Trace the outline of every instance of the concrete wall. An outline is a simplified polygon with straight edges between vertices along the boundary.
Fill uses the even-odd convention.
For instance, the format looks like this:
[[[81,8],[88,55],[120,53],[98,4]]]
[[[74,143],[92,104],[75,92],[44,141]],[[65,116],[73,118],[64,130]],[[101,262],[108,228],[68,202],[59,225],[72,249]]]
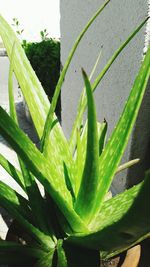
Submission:
[[[102,49],[102,55],[96,76],[102,69],[112,54],[143,19],[147,14],[147,0],[112,0],[111,2],[97,19],[88,32],[79,47],[73,60],[65,81],[62,92],[62,119],[63,127],[67,135],[69,135],[76,112],[77,103],[83,84],[81,73],[81,66],[89,74],[100,50]],[[98,118],[101,122],[105,117],[109,124],[108,137],[118,119],[128,95],[136,74],[139,68],[142,57],[142,53],[144,45],[144,28],[130,44],[116,61],[101,83],[96,92],[95,97],[97,106]],[[88,20],[104,1],[102,0],[69,0],[60,0],[61,22],[61,51],[62,63],[63,65],[71,48],[74,41]],[[143,107],[136,125],[136,133],[133,134],[125,153],[123,162],[127,161],[132,156],[137,157],[141,157],[143,162],[145,162],[146,149],[149,137],[148,117],[144,115],[149,112],[149,93],[148,95],[146,107]],[[119,192],[125,187],[127,182],[126,178],[127,172],[124,172],[114,180],[113,190]],[[131,174],[128,174],[128,178],[137,176],[140,165],[138,165],[138,169],[134,166]],[[143,176],[143,170],[141,167],[141,172],[139,178]],[[141,166],[145,167],[141,161]],[[140,128],[142,122],[142,130]]]

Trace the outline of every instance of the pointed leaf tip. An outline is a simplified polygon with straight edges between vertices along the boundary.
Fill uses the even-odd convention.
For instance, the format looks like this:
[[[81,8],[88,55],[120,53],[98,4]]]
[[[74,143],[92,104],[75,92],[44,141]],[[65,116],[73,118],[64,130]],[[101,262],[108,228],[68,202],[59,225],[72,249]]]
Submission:
[[[99,148],[98,135],[97,126],[96,111],[94,99],[90,82],[88,77],[85,71],[82,69],[83,76],[86,90],[88,107],[88,122],[87,137],[86,158],[81,183],[76,202],[75,208],[77,212],[81,217],[84,221],[84,222],[88,224],[91,219],[92,218],[95,211],[95,201],[94,201],[97,194],[97,186],[99,174]]]

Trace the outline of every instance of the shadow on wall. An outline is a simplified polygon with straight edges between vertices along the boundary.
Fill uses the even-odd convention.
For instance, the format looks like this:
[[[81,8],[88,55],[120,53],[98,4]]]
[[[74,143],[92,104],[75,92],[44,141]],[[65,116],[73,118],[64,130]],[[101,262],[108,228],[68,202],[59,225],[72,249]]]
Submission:
[[[149,80],[147,88],[139,113],[133,133],[132,144],[131,143],[130,158],[132,159],[140,157],[140,163],[136,165],[128,170],[127,181],[127,187],[130,187],[136,184],[144,179],[144,175],[146,170],[150,169],[150,80]]]

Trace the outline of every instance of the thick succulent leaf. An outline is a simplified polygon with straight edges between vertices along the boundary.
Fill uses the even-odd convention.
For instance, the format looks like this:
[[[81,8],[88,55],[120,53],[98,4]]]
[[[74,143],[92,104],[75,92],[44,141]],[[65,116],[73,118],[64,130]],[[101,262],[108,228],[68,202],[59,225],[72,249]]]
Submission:
[[[99,178],[99,151],[98,132],[97,127],[96,112],[94,100],[90,83],[87,76],[85,72],[83,70],[83,76],[85,84],[87,96],[88,104],[88,121],[87,138],[86,159],[83,174],[79,191],[75,205],[75,209],[82,219],[87,223],[91,220],[95,211],[95,199],[97,195],[97,186]]]
[[[63,240],[58,240],[57,247],[57,267],[68,267],[68,266],[67,257],[66,259],[65,251],[63,247]]]
[[[27,246],[24,246],[14,242],[2,241],[0,241],[0,264],[18,264],[22,265],[29,264],[37,259],[38,259],[44,255],[45,253],[41,250],[40,249]]]
[[[31,208],[32,212],[32,214],[36,222],[36,226],[39,227],[40,230],[47,234],[48,234],[55,240],[54,232],[53,231],[50,220],[51,219],[49,215],[48,213],[47,215],[47,210],[45,201],[42,197],[40,191],[33,175],[29,171],[27,167],[21,159],[19,161],[24,178],[26,187],[27,195],[28,193],[29,204]]]
[[[81,131],[77,129],[77,143],[76,150],[74,154],[74,158],[76,171],[77,175],[76,176],[76,183],[75,187],[76,191],[76,195],[77,195],[79,190],[83,173],[85,163],[86,155],[87,137],[87,122],[86,122],[82,130],[83,131]],[[99,143],[99,156],[103,149],[105,141],[105,137],[107,128],[107,123],[105,122],[101,123],[97,122],[98,135]]]
[[[97,187],[97,192],[96,206],[97,204],[96,212],[98,213],[101,207],[103,199],[104,199],[105,195],[109,189],[111,183],[120,161],[123,153],[126,147],[128,140],[139,110],[142,100],[146,87],[150,74],[150,50],[149,48],[147,55],[146,55],[135,81],[129,97],[122,114],[118,123],[101,156],[99,162],[99,172],[100,176],[99,183]]]
[[[101,211],[94,222],[90,226],[92,232],[88,235],[81,235],[70,237],[70,241],[85,247],[88,247],[92,249],[99,249],[103,257],[109,257],[127,249],[133,245],[140,240],[144,239],[149,235],[150,231],[150,211],[149,207],[150,189],[150,172],[148,172],[144,181],[141,183],[128,190],[127,190],[120,194],[103,203]]]
[[[46,215],[45,205],[44,200],[41,195],[40,191],[34,177],[29,171],[27,167],[18,155],[17,154],[20,166],[23,176],[26,190],[32,211],[34,217],[36,221],[36,225],[42,230],[45,232],[48,232],[47,223],[45,218],[50,219]],[[9,75],[8,85],[9,99],[10,115],[14,122],[19,126],[16,109],[14,96],[13,79],[14,58],[15,48],[15,42],[12,49],[12,50],[10,62]],[[50,232],[52,233],[52,231],[50,228]]]
[[[22,47],[17,38],[15,34],[5,20],[0,15],[0,34],[2,38],[7,51],[8,57],[11,58],[12,49],[15,42],[15,49],[13,57],[14,59],[14,72],[18,81],[24,96],[29,108],[31,116],[40,139],[42,136],[45,122],[46,118],[49,108],[50,104],[46,95],[27,58]],[[49,154],[48,152],[49,160],[54,165],[59,166],[59,168],[56,168],[56,173],[58,170],[57,176],[64,177],[64,172],[63,163],[64,161],[66,165],[69,173],[70,178],[73,184],[72,172],[73,173],[75,172],[71,170],[75,167],[74,166],[72,156],[69,149],[67,140],[64,135],[61,127],[58,122],[54,126],[48,141],[48,148]],[[54,120],[56,120],[56,116],[54,116]]]
[[[23,49],[22,48],[20,43],[15,34],[12,30],[11,28],[1,15],[0,18],[0,34],[2,38],[7,51],[8,57],[11,58],[12,49],[15,42],[14,65],[14,71],[20,86],[27,102],[30,107],[31,111],[31,115],[38,133],[40,137],[42,135],[43,127],[47,111],[49,107],[49,103],[47,98],[42,87],[26,57]]]
[[[80,42],[84,35],[91,25],[108,4],[110,1],[111,0],[106,0],[99,9],[93,16],[89,21],[76,40],[64,66],[58,82],[52,101],[47,117],[44,129],[42,140],[42,146],[43,152],[44,150],[46,154],[49,153],[48,147],[47,145],[52,124],[53,120],[53,116],[57,103],[60,93],[64,79],[72,59],[77,48]]]
[[[120,54],[122,51],[134,37],[145,24],[147,22],[148,18],[147,17],[139,26],[127,39],[115,52],[108,62],[104,68],[97,77],[94,82],[92,86],[92,90],[94,91],[97,87],[100,82],[103,78],[113,63]],[[86,96],[82,94],[79,100],[78,111],[75,121],[73,126],[71,135],[69,143],[70,150],[73,153],[74,150],[76,145],[75,140],[76,130],[80,124],[83,118],[83,115],[85,111],[87,104]]]
[[[50,252],[49,252],[40,258],[34,266],[35,267],[53,267],[53,262],[55,249],[51,249]]]
[[[28,205],[27,207],[28,202],[22,197],[9,187],[2,182],[0,182],[0,202],[1,206],[5,208],[13,218],[15,218],[22,226],[32,237],[35,241],[36,241],[46,249],[49,249],[50,247],[54,247],[54,243],[51,238],[51,237],[46,235],[43,233],[37,228],[30,223],[30,210],[28,210]]]
[[[69,223],[71,227],[74,231],[79,232],[86,229],[82,221],[73,209],[71,193],[67,190],[65,182],[61,174],[58,176],[59,167],[55,163],[54,165],[45,158],[36,147],[32,142],[18,127],[3,109],[0,106],[0,131],[3,136],[14,149],[17,153],[22,159],[25,163],[28,168],[43,185],[45,189],[52,197],[59,208],[66,218]]]
[[[54,113],[60,93],[65,77],[66,74],[72,59],[77,48],[81,40],[88,29],[98,16],[108,4],[110,1],[111,0],[106,0],[104,3],[94,15],[90,20],[82,31],[79,35],[73,46],[72,50],[71,50],[66,62],[64,66],[61,74],[56,87],[52,101],[46,120],[42,137],[41,142],[42,143],[41,148],[45,156],[51,158],[51,151],[48,146],[50,135],[51,130],[54,117]],[[76,178],[75,169],[72,161],[69,165],[66,160],[64,161],[67,166],[68,172],[70,168],[71,170],[71,172],[69,174],[70,179],[72,183],[72,187],[74,191],[76,191],[75,187],[75,183],[74,185]]]
[[[75,148],[72,151],[73,154],[78,141],[78,134],[77,136],[76,131],[79,131],[77,130],[82,128],[82,125],[83,119],[81,116],[79,119],[78,117],[77,123],[73,125],[73,128],[71,134],[69,143],[70,147],[70,148],[73,147]],[[90,82],[91,81],[99,63],[101,56],[102,52],[101,50],[97,58],[90,75],[89,78]],[[80,101],[78,105],[77,112],[77,117],[79,112],[80,114],[80,107],[82,104],[82,103],[84,100],[86,93],[86,91],[85,86],[82,91],[81,98],[80,96]],[[71,144],[72,142],[72,145]]]
[[[76,150],[74,154],[74,158],[76,171],[77,175],[76,176],[76,187],[75,185],[76,192],[76,196],[77,196],[80,186],[83,173],[85,163],[86,155],[87,137],[87,122],[86,122],[82,130],[82,131],[79,129],[77,129],[77,143]]]
[[[20,171],[14,167],[14,165],[9,162],[1,153],[0,156],[0,164],[7,172],[21,187],[24,191],[26,191],[24,181],[24,179]]]

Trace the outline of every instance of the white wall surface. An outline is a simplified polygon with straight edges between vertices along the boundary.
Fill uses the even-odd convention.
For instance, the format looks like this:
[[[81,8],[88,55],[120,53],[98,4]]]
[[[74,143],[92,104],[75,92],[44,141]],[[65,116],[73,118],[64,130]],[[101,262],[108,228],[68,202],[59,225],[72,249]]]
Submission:
[[[103,12],[97,19],[88,32],[79,47],[73,60],[65,81],[62,92],[62,119],[63,127],[67,135],[69,135],[76,112],[77,103],[83,84],[81,73],[81,66],[89,74],[101,48],[102,50],[102,55],[96,76],[102,69],[112,54],[128,36],[140,23],[147,16],[147,0],[112,0]],[[104,118],[108,121],[109,127],[108,134],[109,136],[118,119],[133,83],[136,74],[140,66],[144,44],[144,28],[130,44],[119,57],[108,72],[104,79],[99,86],[95,94],[95,98],[97,106],[98,118],[101,122]],[[104,1],[102,0],[69,0],[61,0],[61,4],[60,8],[61,12],[61,46],[62,63],[63,65],[75,39],[78,35],[86,23]],[[139,179],[143,174],[142,168],[145,168],[145,156],[150,134],[150,124],[148,119],[150,97],[146,97],[147,103],[142,109],[142,117],[140,116],[137,125],[136,137],[131,139],[123,159],[123,163],[131,157],[142,157],[141,166],[141,174],[139,170],[140,165],[134,167],[129,179],[137,175]],[[125,187],[127,182],[126,177],[127,173],[125,171],[114,180],[114,191],[121,191]],[[140,127],[142,122],[142,130]]]

